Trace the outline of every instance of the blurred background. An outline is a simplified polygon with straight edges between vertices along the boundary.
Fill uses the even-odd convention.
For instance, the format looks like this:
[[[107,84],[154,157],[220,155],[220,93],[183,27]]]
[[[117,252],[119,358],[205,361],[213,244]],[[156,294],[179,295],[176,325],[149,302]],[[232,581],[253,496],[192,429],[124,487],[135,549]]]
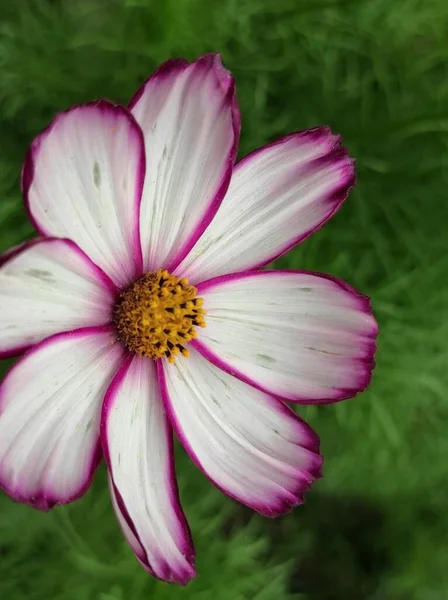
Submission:
[[[448,598],[448,436],[448,260],[446,253],[448,222],[448,1],[436,0],[0,0],[0,251],[33,235],[20,199],[19,172],[27,146],[61,109],[102,96],[125,104],[158,63],[176,55],[192,59],[205,52],[220,51],[226,66],[235,73],[242,118],[240,156],[288,132],[326,123],[342,135],[358,166],[358,186],[337,216],[311,239],[277,263],[281,266],[329,272],[371,295],[380,330],[377,366],[370,390],[355,399],[331,406],[299,408],[321,437],[325,477],[315,485],[304,506],[273,522],[253,514],[216,491],[179,449],[177,463],[182,501],[196,541],[198,578],[184,589],[154,581],[141,569],[122,537],[111,510],[101,468],[91,491],[79,502],[43,515],[0,495],[0,599],[7,600],[171,600],[179,598],[205,600],[441,600]]]

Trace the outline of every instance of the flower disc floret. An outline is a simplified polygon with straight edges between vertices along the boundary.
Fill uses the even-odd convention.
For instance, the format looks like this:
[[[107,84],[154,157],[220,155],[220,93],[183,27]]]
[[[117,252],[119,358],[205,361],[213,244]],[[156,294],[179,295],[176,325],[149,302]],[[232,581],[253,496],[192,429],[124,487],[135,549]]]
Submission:
[[[121,294],[114,311],[114,320],[118,333],[119,340],[132,352],[142,357],[157,359],[166,356],[170,362],[174,362],[176,353],[188,356],[189,352],[184,346],[198,335],[194,327],[205,327],[203,304],[203,298],[197,298],[197,289],[189,284],[188,279],[169,274],[166,270],[160,269],[156,272],[146,274],[137,280]]]

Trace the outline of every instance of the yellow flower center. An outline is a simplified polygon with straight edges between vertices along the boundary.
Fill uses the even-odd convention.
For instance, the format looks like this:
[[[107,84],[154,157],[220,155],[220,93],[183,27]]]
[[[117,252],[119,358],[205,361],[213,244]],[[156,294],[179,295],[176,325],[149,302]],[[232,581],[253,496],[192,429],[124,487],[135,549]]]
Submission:
[[[156,273],[146,273],[121,294],[114,311],[114,320],[118,333],[118,339],[132,352],[140,356],[156,359],[166,356],[170,362],[175,362],[175,355],[181,353],[186,357],[190,353],[184,346],[198,335],[194,327],[205,327],[204,316],[206,312],[202,309],[203,299],[196,297],[197,291],[195,287],[190,285],[187,279],[171,275],[165,270],[159,269]]]

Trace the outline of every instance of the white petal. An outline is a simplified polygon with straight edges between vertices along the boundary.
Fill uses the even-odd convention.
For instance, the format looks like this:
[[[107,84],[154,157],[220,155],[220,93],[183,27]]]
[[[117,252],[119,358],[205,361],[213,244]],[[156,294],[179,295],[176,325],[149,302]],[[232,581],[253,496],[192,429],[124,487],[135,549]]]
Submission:
[[[312,430],[281,402],[235,378],[214,366],[193,349],[188,359],[181,357],[172,365],[165,361],[161,367],[163,392],[175,430],[193,460],[217,486],[230,496],[267,516],[275,516],[286,512],[296,505],[304,501],[304,494],[320,474],[319,440]]]
[[[43,238],[39,237],[31,240],[27,240],[16,245],[8,249],[0,254],[0,268],[4,264],[9,260],[18,254],[26,248],[32,246],[38,241],[42,240]]]
[[[121,510],[122,499],[120,503],[117,497],[117,493],[110,475],[109,477],[109,490],[113,508],[120,526],[128,543],[136,555],[137,558],[144,567],[153,575],[155,575],[144,562],[146,558],[145,552],[138,539],[133,532],[134,527],[132,523],[128,523],[129,518],[126,514],[127,520]]]
[[[114,508],[125,536],[140,562],[153,574],[163,580],[185,584],[195,574],[193,564],[194,554],[188,526],[179,503],[174,467],[171,429],[167,420],[161,398],[154,361],[135,357],[123,365],[110,387],[104,404],[102,422],[102,438],[104,451],[109,467]]]
[[[46,510],[59,503],[67,503],[81,496],[89,486],[100,456],[99,427],[102,401],[107,388],[123,357],[123,349],[117,344],[113,344],[113,335],[103,328],[87,328],[69,333],[58,334],[43,341],[22,358],[8,373],[0,387],[0,486],[17,501],[29,503],[39,509]]]
[[[43,235],[68,238],[77,243],[81,249],[119,285],[124,285],[141,272],[141,253],[139,237],[139,213],[145,169],[144,143],[141,131],[129,112],[125,108],[103,101],[79,106],[57,116],[51,125],[33,142],[25,163],[22,176],[22,185],[29,214],[37,230]]]
[[[199,350],[218,366],[260,389],[292,401],[305,403],[338,401],[354,395],[368,386],[374,365],[373,358],[376,348],[377,325],[371,313],[369,300],[342,282],[330,276],[295,271],[266,271],[244,273],[219,277],[199,285],[198,292],[204,299],[206,328],[201,330],[199,339],[193,342]]]
[[[239,131],[239,115],[235,97],[233,79],[223,67],[218,55],[207,55],[190,64],[182,60],[172,60],[160,66],[130,103],[132,112],[144,133],[148,164],[141,209],[141,237],[145,271],[155,270],[162,266],[172,270],[185,256],[211,221],[227,189],[236,153]]]
[[[287,136],[252,153],[236,165],[228,191],[214,219],[185,260],[177,269],[177,273],[187,276],[195,283],[223,274],[261,267],[267,264],[305,239],[320,227],[338,210],[355,181],[354,163],[341,145],[341,140],[328,129],[323,127]]]
[[[10,254],[0,270],[0,357],[19,353],[31,345],[55,333],[83,327],[107,324],[111,319],[115,289],[113,284],[107,277],[74,243],[67,240],[47,238],[28,243]]]

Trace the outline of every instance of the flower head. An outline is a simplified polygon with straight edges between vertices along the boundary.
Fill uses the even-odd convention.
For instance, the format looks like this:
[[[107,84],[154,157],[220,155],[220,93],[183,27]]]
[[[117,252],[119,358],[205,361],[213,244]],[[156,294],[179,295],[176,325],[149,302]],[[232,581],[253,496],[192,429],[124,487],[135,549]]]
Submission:
[[[301,271],[261,271],[262,267],[312,234],[340,207],[354,183],[354,165],[335,134],[323,127],[292,134],[257,150],[235,165],[240,124],[233,80],[216,55],[206,55],[191,63],[172,59],[157,69],[125,108],[106,101],[77,106],[58,116],[33,143],[23,167],[22,185],[27,211],[40,237],[8,252],[0,260],[0,356],[25,353],[9,372],[0,386],[0,486],[15,499],[43,510],[75,500],[86,491],[102,455],[107,463],[112,503],[124,534],[144,568],[161,579],[185,584],[194,574],[194,553],[188,526],[179,502],[173,462],[172,429],[193,460],[223,492],[267,516],[276,516],[303,502],[305,493],[321,474],[318,436],[283,402],[324,403],[351,397],[369,385],[377,330],[368,299],[334,277]]]

